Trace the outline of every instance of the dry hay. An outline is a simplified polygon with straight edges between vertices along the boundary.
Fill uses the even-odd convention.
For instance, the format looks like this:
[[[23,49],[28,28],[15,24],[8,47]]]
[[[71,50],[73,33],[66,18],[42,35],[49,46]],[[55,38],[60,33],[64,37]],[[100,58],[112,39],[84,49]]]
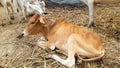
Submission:
[[[67,57],[62,54],[57,52],[54,52],[50,50],[46,51],[37,46],[36,43],[39,38],[38,36],[29,36],[19,40],[15,37],[23,30],[26,23],[14,23],[15,24],[8,25],[8,24],[4,26],[0,26],[0,68],[68,68],[56,61],[51,59],[45,59],[45,56],[52,53],[55,53],[59,55],[63,58],[65,58]],[[106,51],[106,55],[104,56],[102,60],[93,61],[89,62],[76,63],[75,68],[119,68],[120,66],[120,53],[119,55],[120,49],[120,10],[120,5],[98,5],[96,10],[95,19],[95,27],[89,29],[99,34],[102,38],[104,43],[103,42]],[[66,18],[65,19],[74,24],[80,25],[84,25],[87,24],[88,20],[88,8],[86,7],[81,7],[78,5],[72,6],[74,5],[56,5],[48,4],[47,7],[48,9],[46,10],[50,13],[45,17],[51,18],[58,17]],[[14,21],[16,22],[18,20]],[[7,22],[5,21],[4,21],[5,23]]]

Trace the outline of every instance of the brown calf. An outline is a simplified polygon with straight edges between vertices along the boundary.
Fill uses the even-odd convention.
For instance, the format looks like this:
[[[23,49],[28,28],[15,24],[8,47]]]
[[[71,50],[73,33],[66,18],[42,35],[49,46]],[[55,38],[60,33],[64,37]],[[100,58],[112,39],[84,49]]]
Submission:
[[[85,28],[81,26],[74,25],[68,22],[63,19],[58,18],[56,19],[51,20],[41,16],[37,14],[36,14],[32,17],[31,17],[27,25],[21,35],[19,35],[19,38],[24,36],[31,35],[36,35],[38,34],[43,36],[47,38],[49,40],[47,41],[38,41],[38,45],[43,48],[45,49],[47,47],[53,50],[56,48],[57,48],[66,53],[68,57],[66,60],[64,60],[60,58],[56,55],[51,55],[51,59],[52,58],[58,61],[66,66],[71,67],[75,64],[75,55],[79,56],[81,60],[85,61],[89,61],[98,59],[103,57],[104,55],[104,50],[102,44],[102,42],[99,36],[94,33],[89,31]],[[83,56],[88,58],[90,59],[86,59],[81,56]]]

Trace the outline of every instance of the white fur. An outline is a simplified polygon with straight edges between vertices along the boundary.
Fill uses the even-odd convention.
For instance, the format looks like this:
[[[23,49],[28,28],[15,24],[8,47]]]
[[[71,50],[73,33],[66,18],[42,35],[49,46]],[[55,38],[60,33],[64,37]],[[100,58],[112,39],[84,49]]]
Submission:
[[[58,61],[66,66],[71,67],[74,65],[75,65],[75,63],[74,54],[71,52],[69,52],[68,57],[66,60],[62,59],[56,55],[52,55],[52,58],[57,61]]]
[[[30,14],[38,12],[40,13],[38,14],[43,14],[45,11],[45,2],[44,1],[32,0],[0,0],[0,3],[3,7],[6,14],[8,20],[11,22],[10,15],[9,17],[8,7],[10,7],[6,4],[9,3],[13,13],[14,11],[16,15],[17,13],[17,17],[20,22],[21,20],[21,16],[20,18],[21,14],[22,14],[22,15],[26,21],[26,14]],[[32,1],[34,3],[30,4],[29,2],[31,2]],[[16,11],[19,10],[19,13]],[[26,8],[27,11],[25,11]],[[12,3],[12,1],[13,1],[13,2]],[[27,2],[28,2],[29,3],[27,3]],[[37,12],[35,12],[35,11],[36,11]]]
[[[27,31],[25,30],[21,33],[25,34],[23,35],[24,37],[28,35]]]
[[[40,39],[40,40],[45,41],[46,40],[45,37],[41,36]]]
[[[42,17],[40,20],[40,23],[46,24],[45,23],[43,19]]]
[[[21,10],[22,14],[22,15],[26,21],[25,7],[24,7],[27,1],[28,0],[16,0],[17,2],[18,7],[17,8],[19,9],[19,13]]]
[[[51,48],[49,49],[54,50],[55,49],[55,45],[53,45],[49,47]]]
[[[39,47],[40,46],[42,49],[46,49],[45,44],[44,45],[45,41],[41,41],[41,38],[40,41],[39,39],[37,43]]]
[[[30,4],[28,1],[26,5],[27,9],[27,12],[32,13],[36,11],[37,12],[40,14],[43,14],[45,11],[45,6],[43,4],[43,6],[38,3],[40,2],[35,2],[35,4]],[[41,2],[41,3],[45,4],[42,2]]]
[[[11,8],[12,12],[15,12],[17,14],[19,22],[20,20],[20,18],[17,12],[17,8],[16,10],[17,6],[16,5],[16,0],[13,0],[13,3],[12,0],[0,0],[0,2],[3,7],[6,14],[8,20],[11,22],[10,15],[9,17],[8,7],[12,7]],[[7,5],[8,2],[10,5],[10,6]]]

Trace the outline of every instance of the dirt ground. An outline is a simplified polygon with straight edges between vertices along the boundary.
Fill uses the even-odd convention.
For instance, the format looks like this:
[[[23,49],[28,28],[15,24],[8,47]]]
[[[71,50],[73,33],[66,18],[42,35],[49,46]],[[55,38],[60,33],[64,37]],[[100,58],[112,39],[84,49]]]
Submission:
[[[3,8],[0,8],[0,15],[1,13],[0,20],[0,68],[68,68],[56,61],[51,59],[46,59],[43,57],[47,55],[50,54],[46,51],[37,46],[36,43],[39,38],[38,36],[29,36],[19,40],[15,37],[24,29],[25,25],[29,19],[28,17],[28,20],[21,23],[17,23],[17,17],[15,17],[15,20],[11,21],[14,23],[10,25],[4,14]],[[106,51],[105,55],[102,60],[93,61],[89,62],[76,63],[75,68],[120,68],[120,28],[120,4],[99,4],[98,6],[97,4],[95,15],[95,27],[87,28],[89,29],[94,32],[95,32],[99,35],[100,35],[103,41],[103,44]],[[88,23],[88,10],[87,6],[80,6],[79,4],[73,5],[62,5],[47,3],[46,9],[48,13],[48,15],[46,15],[46,17],[51,18],[59,17],[64,18],[70,22],[79,26],[82,25],[84,25]],[[57,54],[64,58],[66,58],[63,54],[59,53],[55,53]],[[54,53],[52,52],[50,51],[50,53]]]

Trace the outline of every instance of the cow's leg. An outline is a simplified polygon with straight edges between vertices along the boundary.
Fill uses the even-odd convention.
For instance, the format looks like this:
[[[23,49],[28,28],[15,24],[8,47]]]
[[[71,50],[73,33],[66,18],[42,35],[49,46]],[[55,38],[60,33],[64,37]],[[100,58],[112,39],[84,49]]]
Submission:
[[[74,58],[75,53],[70,50],[69,52],[68,50],[68,58],[66,60],[62,59],[56,55],[53,55],[50,57],[57,61],[61,63],[66,66],[70,67],[74,66],[75,62],[75,56]]]
[[[3,5],[4,9],[4,10],[6,14],[7,18],[11,25],[11,21],[9,13],[8,15],[7,4],[3,4],[4,6]]]
[[[88,5],[87,3],[89,10],[89,22],[87,26],[87,27],[94,26],[94,0],[88,0]]]
[[[19,13],[17,11],[18,8],[16,0],[14,0],[13,4],[11,1],[10,5],[11,3],[11,7],[17,16],[18,18],[18,22],[20,22],[21,21]]]
[[[22,14],[22,15],[26,21],[25,9],[24,4],[25,6],[24,0],[19,0],[18,3],[19,6],[21,10]]]
[[[22,12],[21,7],[17,2],[17,12],[18,12],[20,16],[22,16]]]
[[[24,4],[21,3],[21,8],[24,19],[26,20],[26,16],[25,11]]]

